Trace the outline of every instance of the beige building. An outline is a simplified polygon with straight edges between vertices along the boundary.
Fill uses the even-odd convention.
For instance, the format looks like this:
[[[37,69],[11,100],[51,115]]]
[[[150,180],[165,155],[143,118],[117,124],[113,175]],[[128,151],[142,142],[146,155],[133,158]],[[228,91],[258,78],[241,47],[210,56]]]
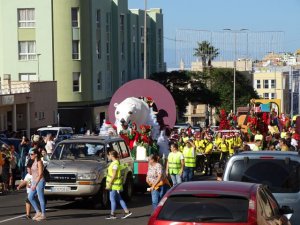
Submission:
[[[0,130],[23,131],[24,135],[30,136],[30,131],[45,126],[57,123],[57,90],[55,81],[34,82],[22,81],[10,81],[9,76],[6,75],[0,86]]]
[[[281,99],[281,111],[285,113],[290,113],[290,105],[289,82],[289,67],[274,67],[272,68],[262,67],[256,69],[253,75],[253,86],[256,91],[261,98],[266,99]]]

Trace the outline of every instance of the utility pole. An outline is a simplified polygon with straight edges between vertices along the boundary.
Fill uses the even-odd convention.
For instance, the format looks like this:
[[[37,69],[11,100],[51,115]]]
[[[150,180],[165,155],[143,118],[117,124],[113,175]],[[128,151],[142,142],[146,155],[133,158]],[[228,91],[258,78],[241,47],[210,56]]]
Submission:
[[[234,115],[236,111],[236,67],[237,53],[236,48],[237,36],[236,38],[237,33],[244,32],[242,31],[246,31],[249,29],[245,29],[235,30],[230,29],[226,28],[228,29],[223,29],[223,30],[229,31],[233,33],[234,33],[234,60],[233,77],[234,75],[233,80],[233,111]]]

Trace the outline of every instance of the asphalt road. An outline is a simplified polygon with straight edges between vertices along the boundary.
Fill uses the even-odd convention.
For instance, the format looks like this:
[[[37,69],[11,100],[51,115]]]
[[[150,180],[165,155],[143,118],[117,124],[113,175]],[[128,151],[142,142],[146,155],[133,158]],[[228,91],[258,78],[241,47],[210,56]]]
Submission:
[[[131,217],[125,219],[109,220],[105,220],[105,217],[111,212],[108,210],[95,210],[86,202],[80,200],[72,202],[60,201],[49,201],[47,204],[47,213],[46,211],[47,220],[43,222],[43,224],[56,225],[97,225],[101,224],[112,225],[122,224],[139,225],[147,224],[150,215],[152,210],[151,203],[151,197],[149,193],[144,194],[138,194],[134,195],[131,201],[127,203],[129,208],[133,213]],[[25,190],[17,192],[13,192],[7,195],[0,196],[0,224],[13,225],[20,225],[38,223],[31,220],[25,220],[25,203],[26,195]],[[201,180],[214,179],[213,177],[198,176],[195,180]],[[123,212],[121,209],[117,209],[118,217],[122,216]],[[33,210],[32,211],[32,215],[34,215]]]
[[[108,224],[146,224],[151,212],[151,199],[149,194],[139,194],[134,196],[130,203],[128,201],[128,206],[133,213],[132,216],[124,220],[120,219],[114,220],[105,220],[105,217],[111,212],[108,210],[95,210],[86,202],[78,200],[74,202],[56,201],[48,201],[46,212],[47,220],[42,223],[57,225],[63,224],[64,225],[72,225],[83,224],[90,225],[103,223]],[[23,191],[9,194],[4,196],[0,196],[0,224],[15,225],[30,224],[35,222],[25,219],[25,203],[26,193]],[[121,217],[123,212],[121,209],[117,209],[118,217]],[[33,210],[31,215],[34,215]]]

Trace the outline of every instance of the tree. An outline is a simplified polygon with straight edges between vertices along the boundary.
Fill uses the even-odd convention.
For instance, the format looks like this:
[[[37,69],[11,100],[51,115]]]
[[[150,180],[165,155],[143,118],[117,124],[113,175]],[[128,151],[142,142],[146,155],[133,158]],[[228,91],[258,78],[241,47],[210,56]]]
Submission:
[[[233,102],[233,76],[232,69],[218,68],[214,68],[211,70],[212,84],[212,91],[219,96],[220,100],[220,108],[224,109],[228,112],[232,110]],[[237,71],[236,76],[236,107],[242,106],[246,106],[252,98],[259,98],[258,94],[254,89],[250,80],[245,77],[242,73]]]
[[[183,71],[173,71],[171,72],[167,72],[155,73],[150,76],[150,79],[154,80],[160,83],[166,87],[170,92],[174,99],[177,107],[178,113],[180,117],[186,112],[186,108],[189,102],[206,103],[210,101],[211,97],[216,95],[207,89],[207,87],[203,81],[198,77],[201,77],[202,73],[200,75],[193,72]],[[215,99],[218,100],[217,96]]]
[[[195,51],[194,56],[201,58],[203,70],[204,72],[207,67],[209,68],[211,67],[211,63],[219,54],[218,49],[213,46],[207,41],[203,41],[200,43],[201,42],[196,43],[198,44],[198,47],[194,49]]]

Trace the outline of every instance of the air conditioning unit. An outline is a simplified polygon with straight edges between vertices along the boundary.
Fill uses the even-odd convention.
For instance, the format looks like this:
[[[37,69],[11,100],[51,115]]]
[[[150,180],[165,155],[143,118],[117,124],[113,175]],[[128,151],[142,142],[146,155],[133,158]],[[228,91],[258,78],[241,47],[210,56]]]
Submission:
[[[141,37],[141,43],[144,43],[144,37]]]

